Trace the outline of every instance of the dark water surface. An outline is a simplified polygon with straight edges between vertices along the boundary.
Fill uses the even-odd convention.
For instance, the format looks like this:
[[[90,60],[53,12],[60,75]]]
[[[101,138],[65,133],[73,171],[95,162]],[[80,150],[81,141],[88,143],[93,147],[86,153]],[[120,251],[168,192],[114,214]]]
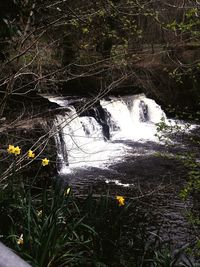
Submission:
[[[185,183],[185,179],[187,174],[186,170],[182,163],[175,159],[168,157],[160,157],[157,153],[166,153],[166,155],[174,154],[189,149],[181,146],[177,148],[171,147],[151,142],[142,143],[130,141],[122,141],[132,148],[132,154],[125,156],[122,161],[111,165],[107,168],[85,168],[75,169],[72,174],[68,174],[65,178],[70,184],[76,194],[81,195],[87,195],[88,191],[93,191],[97,195],[106,195],[108,191],[111,196],[122,195],[127,199],[133,199],[140,208],[154,214],[158,225],[152,225],[152,229],[156,228],[160,230],[159,237],[161,241],[171,241],[175,248],[179,248],[188,243],[192,244],[195,240],[194,230],[187,220],[186,215],[192,204],[191,201],[184,202],[180,199],[179,194]],[[151,234],[156,234],[153,229]]]

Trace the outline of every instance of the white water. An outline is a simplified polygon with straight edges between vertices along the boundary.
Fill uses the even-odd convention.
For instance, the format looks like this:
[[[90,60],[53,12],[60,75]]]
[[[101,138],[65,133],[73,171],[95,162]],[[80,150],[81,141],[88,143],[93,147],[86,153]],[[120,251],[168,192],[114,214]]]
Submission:
[[[156,130],[155,123],[160,122],[163,118],[167,123],[167,119],[165,114],[162,110],[160,106],[156,104],[154,100],[146,98],[142,93],[141,95],[137,95],[133,96],[125,97],[123,99],[111,98],[111,101],[107,101],[103,100],[100,101],[101,105],[109,114],[112,120],[107,123],[111,125],[111,133],[112,139],[130,139],[136,141],[148,140],[151,141],[158,141],[156,137],[155,138]],[[144,110],[142,110],[141,103],[145,104],[146,110],[146,119],[145,117]],[[120,128],[118,129],[116,128],[116,124]]]
[[[64,143],[60,144],[60,140],[56,139],[58,146],[58,154],[60,158],[60,162],[61,164],[59,172],[62,174],[69,172],[69,168],[67,165],[69,164],[70,168],[86,166],[89,167],[89,166],[98,167],[103,166],[105,162],[109,162],[111,158],[117,160],[117,157],[121,157],[122,153],[124,154],[125,145],[120,144],[114,144],[110,142],[105,142],[104,139],[101,126],[97,122],[94,118],[90,117],[76,117],[74,120],[59,130],[63,133],[63,139]],[[56,120],[57,127],[64,124],[66,119],[70,115],[66,113],[66,116],[58,115]],[[62,147],[66,147],[67,155],[67,162],[60,148]]]
[[[166,116],[159,105],[156,104],[154,100],[146,98],[142,93],[141,95],[137,95],[120,98],[112,97],[108,100],[103,99],[99,102],[105,116],[99,117],[100,112],[93,112],[93,116],[78,116],[74,107],[68,100],[59,98],[50,98],[51,101],[54,102],[63,107],[67,107],[69,111],[65,111],[64,115],[58,115],[55,121],[55,125],[58,131],[55,137],[57,143],[59,168],[59,172],[62,174],[68,173],[72,168],[93,167],[101,167],[105,168],[117,161],[123,161],[125,156],[134,151],[129,146],[124,144],[126,140],[130,140],[140,142],[152,141],[157,142],[159,141],[155,135],[156,131],[156,125],[154,125],[162,120],[168,123]],[[107,134],[104,133],[106,128]],[[106,139],[110,136],[109,140]]]

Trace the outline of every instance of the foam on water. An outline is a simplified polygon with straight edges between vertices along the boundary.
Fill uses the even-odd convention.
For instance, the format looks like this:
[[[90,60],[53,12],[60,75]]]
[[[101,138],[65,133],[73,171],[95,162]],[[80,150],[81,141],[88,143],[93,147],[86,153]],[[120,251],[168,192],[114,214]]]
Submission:
[[[100,112],[92,112],[93,116],[78,116],[74,107],[68,100],[60,98],[55,98],[51,97],[50,100],[64,107],[68,107],[64,114],[56,116],[55,125],[57,131],[55,138],[57,144],[58,156],[58,169],[61,174],[69,173],[70,169],[84,167],[95,167],[104,168],[117,161],[123,161],[124,157],[130,153],[133,153],[132,148],[122,142],[122,140],[130,140],[140,142],[145,142],[149,141],[156,142],[160,142],[156,136],[156,123],[159,123],[161,120],[167,124],[174,123],[174,121],[168,121],[166,116],[162,109],[154,100],[148,98],[143,94],[140,95],[128,96],[121,98],[111,97],[108,99],[102,99],[100,102],[100,106],[104,113],[102,117]],[[105,135],[105,128],[107,133]]]

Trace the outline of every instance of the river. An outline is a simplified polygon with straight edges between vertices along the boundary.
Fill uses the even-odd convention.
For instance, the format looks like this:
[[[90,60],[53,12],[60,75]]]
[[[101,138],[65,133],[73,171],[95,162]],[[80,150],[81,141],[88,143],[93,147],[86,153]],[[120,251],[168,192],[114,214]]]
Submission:
[[[157,130],[157,123],[161,122],[169,126],[178,126],[179,132],[190,134],[195,127],[185,127],[186,123],[167,119],[166,115],[159,105],[153,100],[148,98],[143,94],[139,95],[119,97],[109,97],[100,101],[89,109],[83,111],[79,113],[80,108],[88,99],[75,100],[68,97],[45,96],[52,102],[56,103],[65,110],[55,117],[55,128],[57,133],[55,136],[57,145],[58,165],[59,175],[72,187],[75,194],[82,195],[87,195],[88,192],[93,191],[95,195],[109,194],[114,196],[117,195],[122,195],[127,199],[133,199],[141,209],[145,209],[152,212],[155,216],[157,225],[151,225],[152,235],[156,235],[158,227],[160,229],[159,238],[166,242],[170,242],[175,248],[179,248],[186,244],[195,242],[194,230],[188,222],[186,217],[188,210],[192,205],[191,201],[184,202],[180,199],[179,194],[185,182],[186,175],[186,170],[180,161],[176,160],[173,156],[188,149],[178,138],[170,140],[170,145],[162,141],[156,136]],[[161,157],[160,154],[165,154],[165,157]]]

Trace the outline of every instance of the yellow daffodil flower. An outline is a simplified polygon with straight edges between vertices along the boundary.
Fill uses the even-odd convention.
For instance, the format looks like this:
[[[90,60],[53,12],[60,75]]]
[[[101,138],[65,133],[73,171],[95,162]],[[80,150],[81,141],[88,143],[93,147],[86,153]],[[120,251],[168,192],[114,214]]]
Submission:
[[[47,158],[43,158],[45,159],[42,159],[42,166],[45,166],[49,164],[49,160]]]
[[[23,245],[24,244],[23,235],[22,233],[17,241],[18,246],[19,245]]]
[[[20,146],[18,146],[14,148],[14,152],[12,152],[16,155],[20,155],[21,151],[22,150],[18,147]]]
[[[116,196],[116,200],[118,201],[119,206],[124,206],[125,204],[125,200],[123,196]]]
[[[40,217],[41,217],[42,213],[42,210],[41,210],[37,212],[37,216]]]
[[[28,158],[34,158],[35,156],[35,152],[34,154],[32,150],[29,150],[28,152],[28,156],[27,154]]]
[[[66,188],[64,192],[64,196],[70,195],[69,194],[71,190],[71,188]]]
[[[13,145],[9,145],[9,147],[7,149],[8,153],[13,154],[15,150],[15,147]]]

